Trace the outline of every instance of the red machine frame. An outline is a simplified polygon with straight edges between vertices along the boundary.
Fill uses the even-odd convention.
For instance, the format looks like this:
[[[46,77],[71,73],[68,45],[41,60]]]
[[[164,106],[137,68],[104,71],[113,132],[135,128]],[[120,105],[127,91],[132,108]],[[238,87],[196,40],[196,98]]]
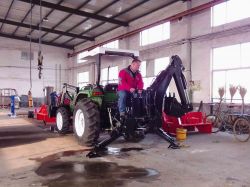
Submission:
[[[189,112],[187,113],[183,116],[179,118],[178,118],[171,116],[168,115],[163,112],[162,117],[163,115],[163,123],[162,128],[168,133],[172,135],[176,135],[176,129],[179,128],[184,128],[188,130],[189,131],[195,131],[196,128],[200,133],[211,133],[212,131],[212,124],[208,122],[207,123],[206,117],[204,117],[202,112]]]
[[[54,117],[50,117],[48,111],[48,106],[46,105],[42,105],[37,113],[37,111],[35,111],[36,119],[39,120],[43,121],[45,124],[50,123],[56,123],[56,118]]]

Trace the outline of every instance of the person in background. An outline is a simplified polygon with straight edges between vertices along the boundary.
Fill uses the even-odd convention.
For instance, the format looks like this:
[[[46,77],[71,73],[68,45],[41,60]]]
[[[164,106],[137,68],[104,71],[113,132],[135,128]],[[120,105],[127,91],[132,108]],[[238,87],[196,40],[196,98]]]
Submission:
[[[29,107],[33,107],[33,100],[31,90],[29,90],[28,93],[28,105]]]
[[[123,69],[119,72],[119,76],[118,93],[118,106],[120,115],[122,118],[125,114],[126,108],[126,100],[130,93],[132,93],[138,90],[138,93],[142,93],[142,91],[144,84],[142,78],[142,76],[139,70],[141,63],[142,62],[138,59],[133,59],[133,60],[129,66],[127,68]]]

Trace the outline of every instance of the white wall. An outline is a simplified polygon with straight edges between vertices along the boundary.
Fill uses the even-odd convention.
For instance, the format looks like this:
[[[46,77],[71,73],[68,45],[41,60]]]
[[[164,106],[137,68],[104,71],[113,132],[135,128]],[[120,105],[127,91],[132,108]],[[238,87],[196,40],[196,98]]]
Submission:
[[[146,46],[139,46],[139,34],[135,34],[127,38],[125,38],[119,41],[120,48],[127,49],[132,49],[139,50],[141,60],[146,60],[148,65],[147,68],[148,77],[153,74],[153,59],[168,56],[175,55],[175,54],[180,56],[187,71],[185,73],[188,82],[192,76],[192,80],[200,82],[201,86],[201,90],[194,92],[194,102],[199,102],[202,100],[209,103],[211,96],[210,92],[211,88],[211,50],[215,47],[230,45],[243,42],[250,42],[250,29],[248,28],[250,24],[250,19],[246,19],[223,25],[215,28],[211,27],[211,10],[209,9],[193,15],[185,17],[181,20],[171,21],[171,39]],[[89,47],[93,45],[135,29],[168,17],[180,12],[187,10],[190,7],[195,7],[210,1],[211,0],[198,0],[184,3],[180,1],[172,5],[152,14],[130,23],[130,28],[119,28],[111,32],[97,38],[95,42],[88,42],[77,48],[76,51]],[[76,83],[76,73],[83,70],[87,70],[90,68],[81,63],[81,68],[75,68],[72,72],[72,81]],[[120,68],[125,67],[129,61],[120,64],[117,62]],[[75,67],[77,65],[72,61],[76,61],[71,59],[72,62],[71,67]],[[170,91],[175,90],[171,85]],[[190,73],[190,68],[192,71],[192,75]],[[187,42],[191,40],[191,44]]]
[[[0,37],[0,88],[14,88],[17,90],[19,95],[27,94],[30,88],[30,75],[29,70],[30,64],[29,60],[21,60],[21,51],[25,51],[29,52],[29,42],[22,41],[9,39]],[[42,50],[44,58],[43,62],[42,79],[38,79],[37,60],[38,45],[33,43],[32,43],[32,52],[34,52],[34,59],[32,62],[32,95],[35,97],[43,97],[43,86],[54,86],[55,90],[59,91],[63,82],[68,82],[68,78],[67,65],[68,60],[67,55],[70,51],[60,48],[43,45]],[[59,67],[61,64],[61,81],[60,78],[60,74]],[[57,70],[55,69],[57,65]]]

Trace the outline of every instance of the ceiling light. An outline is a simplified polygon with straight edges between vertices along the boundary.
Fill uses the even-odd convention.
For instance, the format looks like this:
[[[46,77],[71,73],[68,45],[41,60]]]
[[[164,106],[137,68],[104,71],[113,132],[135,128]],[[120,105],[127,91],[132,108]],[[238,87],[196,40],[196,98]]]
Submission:
[[[115,11],[118,13],[120,13],[122,11],[122,7],[121,6]]]
[[[89,24],[85,26],[84,29],[85,30],[87,30],[91,28],[92,26],[93,25]]]
[[[112,15],[113,14],[106,14],[105,17],[110,18]]]
[[[44,22],[48,22],[49,21],[47,17],[44,17],[43,20]]]

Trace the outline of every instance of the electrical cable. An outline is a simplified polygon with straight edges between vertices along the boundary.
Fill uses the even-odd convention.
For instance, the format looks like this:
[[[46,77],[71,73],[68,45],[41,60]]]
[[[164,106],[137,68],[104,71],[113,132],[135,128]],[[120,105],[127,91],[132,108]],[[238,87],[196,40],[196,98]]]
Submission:
[[[31,54],[32,50],[31,52],[32,46],[32,40],[31,35],[30,33],[29,40],[30,43],[29,48],[29,54],[30,66],[30,70],[29,68],[30,72],[29,70],[30,76],[30,92],[32,88],[32,66],[31,68],[32,64]],[[30,32],[32,29],[32,0],[30,0]]]
[[[42,45],[41,47],[42,43],[42,39],[41,34],[42,30],[41,25],[43,21],[42,14],[42,1],[40,0],[40,16],[39,31],[39,45],[38,60],[38,68],[39,72],[38,75],[39,79],[41,79],[42,73],[42,68],[43,70],[42,65],[43,58],[42,53]]]
[[[40,1],[40,18],[39,31],[39,51],[41,51],[41,31],[42,17],[42,11],[41,0]]]

